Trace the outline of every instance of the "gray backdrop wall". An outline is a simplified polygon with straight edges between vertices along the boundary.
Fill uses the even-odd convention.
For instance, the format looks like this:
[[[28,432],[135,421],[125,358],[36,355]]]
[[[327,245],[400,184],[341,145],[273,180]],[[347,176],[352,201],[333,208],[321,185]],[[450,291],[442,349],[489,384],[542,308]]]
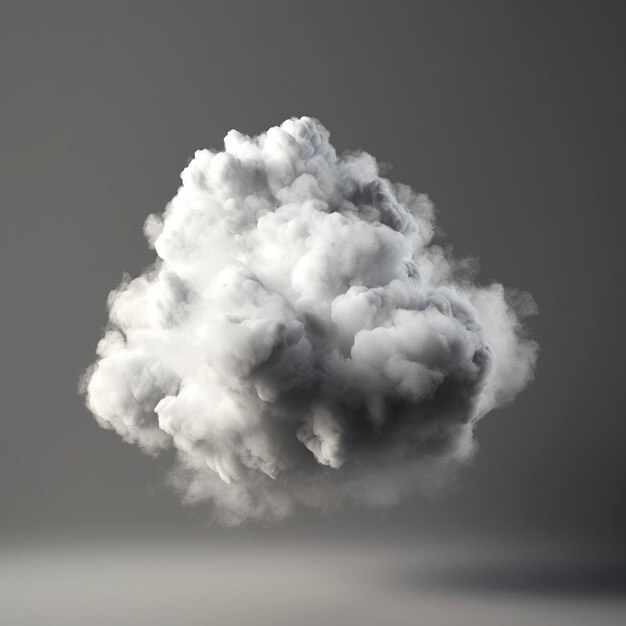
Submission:
[[[624,83],[622,70],[626,49],[624,3],[546,2],[318,2],[314,3],[160,2],[15,2],[0,8],[1,162],[0,284],[2,288],[2,417],[0,421],[1,533],[147,529],[193,530],[203,519],[185,510],[161,484],[165,463],[144,456],[95,424],[76,392],[78,377],[90,362],[106,316],[105,299],[125,271],[136,274],[153,259],[141,235],[145,215],[163,208],[178,186],[178,174],[197,147],[218,147],[231,127],[252,135],[293,115],[315,115],[329,128],[338,149],[362,148],[394,166],[389,176],[430,195],[439,208],[439,221],[459,254],[478,254],[485,282],[492,278],[532,292],[541,310],[531,327],[542,348],[535,382],[512,406],[489,415],[479,426],[480,453],[455,493],[434,501],[417,497],[388,512],[348,511],[329,520],[301,514],[285,526],[349,527],[358,516],[361,529],[448,528],[547,530],[621,537],[626,519],[626,424],[624,408]]]

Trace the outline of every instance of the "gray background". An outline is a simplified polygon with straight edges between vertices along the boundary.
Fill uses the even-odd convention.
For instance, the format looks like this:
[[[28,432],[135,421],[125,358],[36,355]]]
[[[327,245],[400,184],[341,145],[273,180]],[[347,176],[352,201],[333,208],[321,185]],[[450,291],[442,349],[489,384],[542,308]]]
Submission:
[[[436,536],[455,538],[465,534],[611,540],[623,546],[626,486],[624,386],[624,184],[625,4],[616,2],[63,2],[3,3],[0,12],[0,187],[2,194],[0,241],[2,418],[0,422],[0,544],[40,543],[68,533],[126,538],[144,533],[215,537],[224,531],[203,528],[204,515],[183,508],[161,483],[167,463],[149,458],[96,425],[76,392],[78,377],[91,362],[106,318],[105,299],[125,271],[136,274],[153,259],[141,234],[146,214],[162,209],[180,184],[177,176],[197,147],[218,147],[231,127],[252,135],[293,115],[313,115],[329,128],[337,149],[363,148],[394,167],[388,176],[429,194],[439,208],[439,221],[459,254],[475,254],[481,259],[481,277],[531,291],[541,308],[531,327],[542,348],[535,383],[511,406],[488,415],[477,428],[481,451],[454,494],[432,500],[417,497],[390,511],[346,511],[329,517],[303,513],[277,528],[230,532],[228,541],[273,536]]]

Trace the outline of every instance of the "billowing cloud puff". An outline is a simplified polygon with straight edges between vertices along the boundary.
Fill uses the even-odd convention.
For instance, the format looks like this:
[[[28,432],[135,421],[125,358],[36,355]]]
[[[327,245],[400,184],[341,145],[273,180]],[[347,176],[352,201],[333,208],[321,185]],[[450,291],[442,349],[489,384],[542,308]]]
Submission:
[[[230,130],[222,152],[199,150],[181,176],[183,183],[163,214],[147,217],[145,235],[159,257],[148,271],[134,280],[125,279],[109,298],[110,322],[97,348],[98,359],[82,380],[88,406],[100,424],[151,454],[173,447],[179,458],[172,479],[188,502],[209,502],[221,521],[235,523],[249,518],[280,519],[299,505],[330,508],[349,500],[374,506],[390,504],[414,488],[431,488],[446,480],[452,469],[472,454],[474,426],[488,411],[511,400],[531,380],[537,349],[519,321],[534,308],[530,296],[505,291],[499,283],[481,287],[443,248],[432,244],[434,225],[433,208],[427,197],[382,178],[375,158],[362,152],[337,156],[325,128],[313,118],[294,118],[254,138]]]

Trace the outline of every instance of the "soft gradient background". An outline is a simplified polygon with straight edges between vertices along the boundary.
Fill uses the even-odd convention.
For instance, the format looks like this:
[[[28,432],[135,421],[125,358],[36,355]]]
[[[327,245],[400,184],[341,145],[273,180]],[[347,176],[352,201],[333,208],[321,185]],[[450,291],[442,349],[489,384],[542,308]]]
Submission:
[[[0,9],[0,241],[2,417],[0,421],[0,623],[10,625],[331,624],[599,624],[622,624],[626,618],[626,476],[624,218],[626,10],[622,2],[58,2],[2,2]],[[207,514],[182,508],[161,482],[167,462],[146,457],[94,423],[76,392],[78,377],[89,364],[106,318],[105,299],[125,271],[136,275],[153,257],[141,235],[146,214],[162,209],[178,187],[178,174],[197,147],[217,147],[231,127],[252,135],[293,115],[317,116],[330,130],[337,149],[362,148],[394,166],[388,176],[429,194],[440,209],[439,221],[460,254],[477,254],[482,261],[482,277],[531,291],[541,310],[531,327],[542,348],[535,383],[512,406],[489,415],[479,426],[480,453],[454,493],[433,500],[417,497],[390,511],[349,510],[331,517],[306,512],[277,527],[226,531],[206,526]]]

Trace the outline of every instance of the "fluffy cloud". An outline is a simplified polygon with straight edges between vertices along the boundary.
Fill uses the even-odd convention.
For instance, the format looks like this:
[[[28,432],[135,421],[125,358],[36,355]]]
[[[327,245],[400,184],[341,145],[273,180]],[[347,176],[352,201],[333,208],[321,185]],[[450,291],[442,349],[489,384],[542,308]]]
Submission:
[[[230,130],[222,152],[199,150],[181,176],[183,184],[162,215],[148,216],[144,234],[159,256],[151,269],[134,280],[125,280],[109,296],[110,323],[97,348],[98,359],[82,380],[88,406],[100,424],[152,454],[174,447],[178,460],[171,477],[187,503],[209,502],[219,519],[227,523],[285,517],[298,505],[333,508],[348,500],[373,506],[388,505],[415,488],[431,489],[446,481],[453,469],[472,455],[475,423],[490,410],[513,399],[531,378],[538,348],[523,329],[522,318],[533,310],[532,298],[495,284],[483,286],[442,248],[433,244],[434,210],[427,197],[382,178],[375,158],[363,152],[337,156],[325,128],[316,119],[291,119],[254,138]]]

